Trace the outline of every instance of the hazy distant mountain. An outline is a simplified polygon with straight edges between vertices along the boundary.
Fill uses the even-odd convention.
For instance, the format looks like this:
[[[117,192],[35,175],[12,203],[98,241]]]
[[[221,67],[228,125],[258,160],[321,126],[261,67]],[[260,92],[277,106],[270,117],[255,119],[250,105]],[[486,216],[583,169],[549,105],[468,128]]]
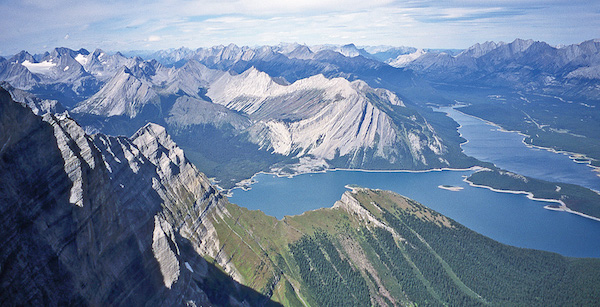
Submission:
[[[487,42],[483,44],[477,44],[455,56],[444,53],[426,53],[403,65],[429,79],[439,82],[456,82],[473,84],[480,84],[486,86],[509,87],[522,90],[533,90],[543,88],[558,94],[565,92],[589,98],[597,97],[598,89],[590,81],[597,82],[600,68],[600,41],[592,40],[559,48],[551,46],[544,42],[518,39],[510,43],[503,43]]]
[[[164,64],[171,65],[179,66],[184,63],[192,57],[194,53],[194,51],[185,47],[181,47],[177,49],[160,50],[156,52],[149,54],[147,58],[152,58]]]
[[[413,53],[418,49],[414,47],[402,46],[398,47],[392,46],[361,46],[359,47],[369,53],[367,57],[375,59],[379,61],[387,63],[391,60],[397,58],[398,56]]]
[[[365,79],[365,73],[372,77],[375,73],[371,71],[383,69],[386,65],[364,50],[359,48],[352,44],[342,46],[334,45],[309,46],[298,44],[283,44],[276,46],[264,46],[253,48],[245,46],[241,47],[231,44],[227,46],[215,46],[208,48],[200,48],[192,52],[185,52],[185,60],[194,59],[210,68],[220,70],[233,70],[240,73],[253,66],[262,71],[266,72],[273,77],[282,77],[288,82],[292,82],[318,74],[323,74],[327,77],[344,77],[354,79]],[[153,57],[160,60],[164,65],[175,65],[174,60],[180,58],[180,49],[174,50],[157,52]],[[184,60],[180,60],[176,66],[183,65]]]
[[[401,67],[405,67],[407,66],[422,56],[427,52],[421,49],[419,49],[411,53],[405,54],[401,54],[394,58],[390,59],[389,59],[385,62],[387,63],[391,66],[400,68]]]

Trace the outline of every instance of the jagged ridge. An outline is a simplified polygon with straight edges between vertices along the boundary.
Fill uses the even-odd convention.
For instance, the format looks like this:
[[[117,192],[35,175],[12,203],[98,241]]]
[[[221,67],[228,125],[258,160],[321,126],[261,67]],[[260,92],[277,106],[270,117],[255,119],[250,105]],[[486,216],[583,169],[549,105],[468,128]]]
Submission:
[[[212,222],[213,216],[227,214],[223,206],[226,199],[210,185],[207,178],[185,159],[183,153],[170,138],[163,127],[153,124],[146,125],[131,138],[88,135],[67,115],[46,114],[43,118],[36,116],[26,107],[13,102],[8,92],[0,88],[0,178],[3,184],[0,188],[2,225],[0,263],[2,268],[0,300],[8,305],[33,304],[53,305],[90,304],[136,305],[151,304],[180,305],[190,303],[198,305],[232,303],[264,302],[264,298],[241,286],[233,286],[240,276],[223,251]],[[202,257],[214,258],[232,278],[223,275]],[[229,293],[219,296],[212,291],[226,288]]]

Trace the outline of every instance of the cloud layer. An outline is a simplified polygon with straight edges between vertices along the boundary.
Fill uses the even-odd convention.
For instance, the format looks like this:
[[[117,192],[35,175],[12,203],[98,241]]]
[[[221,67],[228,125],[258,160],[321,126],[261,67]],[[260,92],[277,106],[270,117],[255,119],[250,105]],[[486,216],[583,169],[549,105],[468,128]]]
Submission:
[[[221,1],[193,0],[134,0],[130,1],[108,0],[103,1],[89,0],[5,0],[0,5],[3,17],[0,21],[0,54],[13,54],[23,49],[38,53],[58,46],[96,48],[111,50],[160,49],[184,46],[194,48],[219,44],[259,45],[292,42],[312,44],[353,42],[359,45],[405,45],[427,48],[465,48],[475,43],[490,40],[510,41],[516,38],[531,38],[555,44],[567,44],[600,37],[600,2],[573,0],[540,1],[536,0],[496,0],[486,1],[464,0],[437,1],[431,0],[402,1],[382,0],[311,0],[291,1],[269,0],[225,0]]]

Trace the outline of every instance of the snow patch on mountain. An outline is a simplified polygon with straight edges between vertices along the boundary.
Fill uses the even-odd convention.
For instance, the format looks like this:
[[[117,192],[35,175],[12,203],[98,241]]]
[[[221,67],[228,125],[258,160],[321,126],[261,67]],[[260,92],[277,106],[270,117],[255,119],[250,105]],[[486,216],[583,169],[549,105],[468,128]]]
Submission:
[[[406,66],[426,53],[427,52],[422,49],[418,49],[417,51],[413,52],[414,53],[400,55],[394,59],[388,62],[389,65],[395,67],[399,68],[404,67]]]
[[[25,66],[29,71],[35,74],[48,74],[53,67],[57,66],[57,64],[49,61],[45,61],[38,63],[33,63],[28,60],[23,61],[21,65]]]
[[[85,55],[81,54],[78,54],[75,58],[75,60],[81,64],[83,66],[87,65],[88,59]]]

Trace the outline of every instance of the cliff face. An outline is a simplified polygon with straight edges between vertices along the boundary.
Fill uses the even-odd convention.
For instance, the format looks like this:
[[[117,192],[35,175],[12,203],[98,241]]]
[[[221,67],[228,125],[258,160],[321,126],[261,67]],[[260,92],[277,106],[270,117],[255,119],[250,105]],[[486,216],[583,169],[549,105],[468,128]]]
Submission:
[[[103,304],[126,305],[160,304],[175,305],[190,303],[201,305],[223,302],[241,304],[263,299],[217,270],[202,257],[214,258],[233,278],[238,275],[236,269],[227,262],[227,255],[219,252],[220,244],[211,221],[211,216],[224,214],[224,198],[193,165],[186,160],[182,152],[159,125],[149,124],[138,131],[132,138],[86,135],[76,122],[64,115],[46,114],[43,118],[35,115],[26,107],[12,101],[9,92],[0,89],[0,246],[0,300],[2,304],[26,305]],[[217,295],[221,286],[228,289],[227,294]]]

